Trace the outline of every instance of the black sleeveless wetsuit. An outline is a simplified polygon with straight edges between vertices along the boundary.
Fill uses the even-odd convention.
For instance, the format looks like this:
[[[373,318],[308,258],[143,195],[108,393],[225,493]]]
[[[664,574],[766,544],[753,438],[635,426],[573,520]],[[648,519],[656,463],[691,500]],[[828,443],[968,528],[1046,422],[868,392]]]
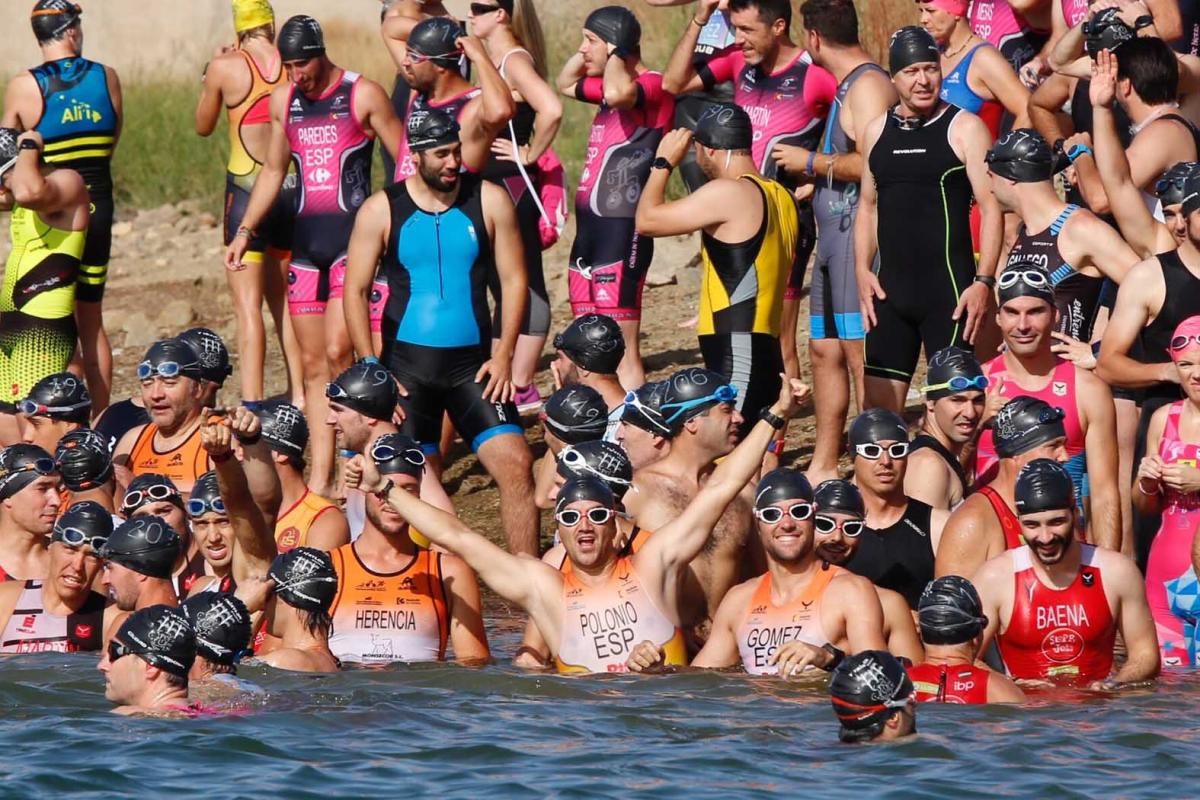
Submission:
[[[894,524],[883,530],[877,530],[867,527],[861,536],[858,550],[846,566],[853,572],[867,578],[878,586],[896,591],[905,597],[911,608],[916,609],[922,592],[934,576],[934,555],[930,535],[932,507],[922,502],[910,499],[903,516]]]

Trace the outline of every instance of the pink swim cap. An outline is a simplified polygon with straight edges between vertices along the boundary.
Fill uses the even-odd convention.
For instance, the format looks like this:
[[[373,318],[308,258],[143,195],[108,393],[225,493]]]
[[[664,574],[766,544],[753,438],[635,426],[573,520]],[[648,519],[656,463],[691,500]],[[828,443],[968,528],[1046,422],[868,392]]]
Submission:
[[[926,3],[956,16],[963,17],[967,17],[969,3],[968,0],[918,0],[918,2]]]
[[[1200,314],[1183,320],[1175,329],[1169,347],[1169,354],[1174,362],[1185,352],[1200,345]]]

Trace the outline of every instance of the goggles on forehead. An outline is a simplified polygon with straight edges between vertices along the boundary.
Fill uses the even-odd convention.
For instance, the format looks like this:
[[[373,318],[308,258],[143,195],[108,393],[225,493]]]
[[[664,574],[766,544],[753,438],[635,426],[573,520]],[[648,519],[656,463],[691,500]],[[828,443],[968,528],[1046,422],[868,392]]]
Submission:
[[[720,385],[713,393],[702,397],[676,403],[662,404],[662,410],[677,409],[664,421],[669,424],[673,422],[683,414],[690,410],[709,403],[725,404],[734,402],[739,394],[736,387],[730,384]]]
[[[962,376],[954,376],[949,381],[939,384],[924,386],[921,391],[927,393],[937,391],[948,390],[956,392],[967,391],[972,389],[981,391],[986,390],[990,383],[989,377],[982,375],[969,378]]]

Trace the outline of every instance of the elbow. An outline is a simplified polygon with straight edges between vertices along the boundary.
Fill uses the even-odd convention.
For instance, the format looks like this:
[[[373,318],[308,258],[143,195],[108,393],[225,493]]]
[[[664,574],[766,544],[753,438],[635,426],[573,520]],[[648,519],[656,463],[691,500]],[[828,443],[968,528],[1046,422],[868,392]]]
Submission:
[[[556,129],[561,124],[564,112],[563,104],[560,98],[556,96],[551,98],[544,109],[540,112],[548,126]]]
[[[46,195],[44,181],[33,184],[15,180],[10,188],[14,200],[17,204],[30,208],[36,208],[41,204]]]
[[[632,107],[636,100],[636,89],[632,86],[626,90],[605,89],[603,93],[603,97],[605,104],[611,108],[622,109],[627,109]]]
[[[662,77],[662,87],[663,91],[673,95],[677,95],[683,90],[683,82],[679,76],[667,73],[664,73]]]

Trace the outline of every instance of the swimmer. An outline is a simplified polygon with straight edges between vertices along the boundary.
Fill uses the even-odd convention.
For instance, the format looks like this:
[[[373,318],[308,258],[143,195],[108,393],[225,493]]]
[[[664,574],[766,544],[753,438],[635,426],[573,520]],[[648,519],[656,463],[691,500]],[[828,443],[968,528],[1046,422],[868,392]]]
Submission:
[[[980,654],[979,647],[987,620],[983,615],[980,598],[971,582],[958,576],[943,576],[930,583],[922,594],[918,610],[922,639],[925,646],[925,660],[906,669],[914,684],[918,702],[937,702],[961,704],[1000,703],[1020,703],[1025,701],[1025,693],[1008,677],[976,664]]]
[[[983,418],[987,380],[979,363],[972,352],[961,348],[949,347],[935,353],[927,365],[926,384],[922,389],[925,413],[918,433],[912,438],[904,484],[906,494],[937,509],[951,510],[958,506],[971,491],[973,473],[966,461],[973,458],[973,445]]]
[[[204,702],[227,701],[248,695],[264,695],[265,691],[256,685],[237,676],[238,663],[250,653],[251,617],[244,603],[234,595],[218,593],[204,593],[188,599],[181,604],[180,609],[193,628],[196,642],[196,657],[189,674],[189,693]]]
[[[153,516],[163,519],[180,538],[179,551],[175,558],[170,578],[179,599],[186,597],[197,580],[206,576],[206,562],[196,538],[192,534],[185,508],[185,501],[172,481],[166,476],[150,473],[135,478],[121,499],[119,514],[126,520],[144,516]]]
[[[33,386],[28,396],[16,404],[22,428],[22,441],[36,445],[49,452],[54,452],[60,439],[69,432],[88,427],[92,405],[91,398],[83,381],[71,373],[63,372],[46,376]]]
[[[201,707],[189,701],[189,673],[196,656],[195,634],[187,619],[180,610],[166,606],[152,606],[132,614],[111,639],[97,667],[105,675],[105,697],[115,704],[114,713],[122,715],[145,715],[165,717],[190,717],[202,712]]]
[[[252,615],[262,611],[265,618],[264,631],[280,640],[279,646],[255,660],[282,670],[301,672],[337,672],[341,665],[328,647],[332,623],[330,609],[337,595],[339,582],[330,554],[316,549],[303,547],[293,549],[276,557],[265,577],[253,578],[243,582],[236,592]]]
[[[91,429],[81,428],[65,435],[58,442],[54,457],[56,468],[61,477],[63,486],[70,494],[70,503],[82,502],[86,500],[97,502],[114,515],[114,525],[119,524],[119,519],[116,515],[116,485],[109,440],[101,434]]]
[[[916,734],[916,704],[915,689],[900,661],[886,651],[866,651],[847,658],[836,668],[830,681],[829,690],[834,712],[841,724],[839,735],[840,740],[847,743],[858,743],[895,740]]]
[[[0,451],[0,580],[15,581],[47,578],[49,562],[46,544],[62,506],[61,477],[50,454],[38,447],[26,444],[16,444]]]
[[[222,338],[209,328],[195,327],[178,334],[176,338],[192,348],[199,362],[202,385],[201,401],[205,407],[215,409],[219,407],[217,396],[225,381],[232,373],[230,354]],[[249,407],[254,407],[254,401],[247,401]]]
[[[551,494],[557,473],[558,457],[565,447],[601,440],[609,426],[609,410],[603,398],[595,389],[579,384],[572,384],[559,389],[547,398],[539,415],[543,424],[543,439],[547,447],[546,454],[535,464],[535,502],[539,509],[550,509],[554,504]]]
[[[603,314],[595,313],[578,316],[560,333],[555,336],[553,341],[556,357],[551,366],[557,383],[564,387],[577,384],[589,387],[600,393],[611,412],[606,436],[610,441],[621,411],[626,390],[622,386],[618,371],[625,354],[625,344],[619,322]]]
[[[106,638],[110,638],[130,613],[154,605],[178,606],[179,596],[172,581],[172,574],[181,549],[180,537],[163,518],[151,516],[137,516],[117,526],[99,554],[104,560],[102,578],[108,597],[122,613],[116,614],[106,630]]]
[[[671,445],[670,429],[661,411],[662,400],[668,381],[657,381],[644,384],[636,390],[627,392],[615,438],[628,455],[634,469],[639,470],[661,460],[669,453]]]

